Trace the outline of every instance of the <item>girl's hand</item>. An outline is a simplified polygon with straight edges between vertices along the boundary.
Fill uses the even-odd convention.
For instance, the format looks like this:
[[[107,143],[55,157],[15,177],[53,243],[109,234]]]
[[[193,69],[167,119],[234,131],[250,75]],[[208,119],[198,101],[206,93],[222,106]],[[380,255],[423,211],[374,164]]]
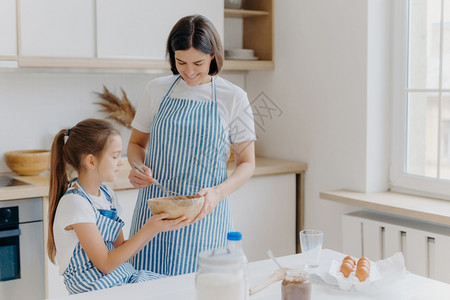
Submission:
[[[148,219],[144,226],[147,226],[159,232],[171,231],[179,229],[189,224],[190,220],[186,217],[182,216],[176,219],[165,219],[170,215],[167,213],[160,213],[162,214],[157,214],[153,216]]]
[[[144,170],[145,174],[141,173],[138,169],[132,168],[130,172],[128,177],[131,184],[136,188],[143,188],[151,185],[153,182],[152,172],[150,168],[149,168],[145,165],[141,165],[140,167]]]
[[[203,196],[205,197],[204,202],[204,204],[201,211],[191,223],[194,223],[202,219],[207,215],[213,211],[213,210],[217,205],[223,198],[217,187],[208,187],[210,188],[205,188],[201,189],[198,193],[198,195]]]

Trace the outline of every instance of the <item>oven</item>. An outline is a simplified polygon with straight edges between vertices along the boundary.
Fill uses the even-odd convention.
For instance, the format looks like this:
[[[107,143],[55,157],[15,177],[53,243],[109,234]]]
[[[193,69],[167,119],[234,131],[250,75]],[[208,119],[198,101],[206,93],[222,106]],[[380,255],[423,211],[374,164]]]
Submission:
[[[0,281],[6,281],[20,278],[20,240],[19,242],[20,234],[18,212],[18,206],[14,207],[10,207],[0,208],[0,257],[1,261],[0,268]]]
[[[31,198],[29,199],[6,201],[0,201],[0,299],[45,299],[44,272],[43,213],[42,198]]]

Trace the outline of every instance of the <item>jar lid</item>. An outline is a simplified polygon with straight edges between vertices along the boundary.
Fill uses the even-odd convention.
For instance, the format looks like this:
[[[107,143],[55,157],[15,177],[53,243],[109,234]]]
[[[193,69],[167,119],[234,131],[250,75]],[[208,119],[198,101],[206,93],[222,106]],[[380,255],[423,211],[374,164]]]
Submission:
[[[201,252],[198,256],[199,262],[201,264],[213,265],[218,266],[222,266],[240,264],[242,263],[242,258],[240,253],[235,252],[231,252],[225,248],[217,248],[215,249]]]
[[[302,266],[300,267],[295,268],[291,269],[286,269],[286,278],[294,278],[299,279],[303,281],[308,280],[310,277],[307,266]]]

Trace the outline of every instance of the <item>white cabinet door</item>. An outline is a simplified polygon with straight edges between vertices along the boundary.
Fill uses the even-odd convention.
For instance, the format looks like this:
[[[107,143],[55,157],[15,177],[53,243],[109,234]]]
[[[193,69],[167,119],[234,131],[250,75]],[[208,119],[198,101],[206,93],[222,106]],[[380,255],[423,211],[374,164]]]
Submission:
[[[66,57],[95,57],[96,52],[95,21],[95,0],[20,0],[21,44],[21,54],[25,56],[43,56]]]
[[[133,189],[129,190],[115,191],[118,198],[118,201],[123,211],[120,213],[120,217],[125,223],[124,227],[122,228],[125,239],[128,239],[129,235],[130,227],[135,206],[139,190],[137,189]]]
[[[1,0],[0,3],[0,56],[17,56],[17,37],[16,14],[16,0]]]
[[[48,211],[49,201],[47,197],[43,197],[43,214],[44,242],[45,254],[44,258],[45,266],[45,282],[46,298],[52,298],[61,297],[69,295],[64,283],[64,277],[59,274],[59,265],[52,263],[48,257],[47,247],[48,227]]]
[[[46,289],[47,293],[46,298],[56,298],[70,295],[64,284],[64,276],[59,274],[59,266],[52,263],[48,257],[46,257],[47,270],[46,279]]]
[[[243,239],[242,244],[249,261],[254,261],[268,258],[266,253],[270,248],[276,256],[292,255],[296,253],[296,205],[296,174],[281,175],[254,177],[248,181],[245,185],[235,192],[230,196],[232,215],[233,213],[235,230],[240,231],[243,235]]]
[[[182,0],[159,1],[137,0],[97,0],[97,27],[98,57],[129,58],[140,58],[165,59],[166,41],[171,29],[176,22],[182,17],[193,14],[202,14],[212,21],[222,38],[223,36],[223,25],[224,21],[223,0],[192,0],[188,1]]]

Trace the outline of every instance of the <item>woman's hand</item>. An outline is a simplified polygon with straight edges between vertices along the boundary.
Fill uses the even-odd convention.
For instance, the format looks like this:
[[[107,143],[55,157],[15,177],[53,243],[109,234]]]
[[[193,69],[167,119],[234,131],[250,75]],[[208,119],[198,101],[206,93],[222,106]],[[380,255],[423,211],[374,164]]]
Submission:
[[[202,219],[207,215],[212,212],[217,205],[223,198],[220,192],[218,187],[217,186],[215,187],[205,188],[201,189],[198,193],[199,196],[204,196],[204,204],[201,211],[191,223],[194,223]]]
[[[153,183],[153,179],[151,169],[144,165],[139,166],[142,168],[145,173],[145,174],[141,173],[138,169],[132,168],[130,172],[128,177],[131,184],[136,188],[143,188],[149,186]]]
[[[158,214],[154,215],[148,219],[144,226],[145,227],[149,227],[153,231],[161,232],[170,231],[179,229],[189,224],[190,220],[186,217],[182,216],[176,219],[172,219],[170,220],[166,218],[170,215],[167,213],[160,213],[162,214]]]

